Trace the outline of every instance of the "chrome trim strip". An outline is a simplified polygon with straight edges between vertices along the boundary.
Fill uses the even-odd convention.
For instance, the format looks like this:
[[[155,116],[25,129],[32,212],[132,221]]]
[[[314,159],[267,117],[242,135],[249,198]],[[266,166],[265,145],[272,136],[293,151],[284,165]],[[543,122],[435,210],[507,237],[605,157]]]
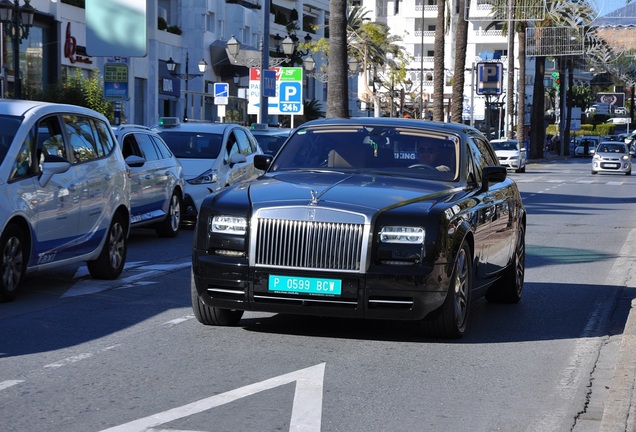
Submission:
[[[302,303],[303,302],[323,303],[332,304],[337,304],[356,305],[358,301],[340,301],[326,300],[312,299],[290,298],[280,297],[260,295],[254,295],[254,299],[261,299],[270,300],[285,301]]]
[[[209,292],[213,292],[231,294],[244,295],[246,291],[242,290],[232,290],[228,289],[212,288],[207,288],[208,293]]]

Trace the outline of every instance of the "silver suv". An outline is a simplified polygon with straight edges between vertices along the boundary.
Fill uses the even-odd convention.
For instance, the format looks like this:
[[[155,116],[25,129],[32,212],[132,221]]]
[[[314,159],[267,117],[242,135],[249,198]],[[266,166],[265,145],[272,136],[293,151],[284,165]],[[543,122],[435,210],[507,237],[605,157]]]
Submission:
[[[185,183],[182,166],[161,138],[150,128],[138,125],[127,124],[117,127],[114,131],[126,162],[130,169],[131,205],[131,223],[133,228],[142,227],[154,229],[160,237],[174,237],[178,234],[180,229],[184,184]]]
[[[116,279],[121,273],[125,263],[130,220],[128,175],[127,168],[107,119],[97,112],[77,106],[28,101],[6,100],[0,102],[0,215],[0,301],[9,301],[15,298],[19,285],[27,273],[87,261],[88,270],[93,277],[104,279]]]
[[[257,177],[262,172],[254,167],[254,156],[263,152],[254,137],[247,128],[236,124],[222,124],[198,122],[181,123],[177,117],[163,117],[155,129],[183,166],[185,179],[184,210],[183,221],[192,224],[196,219],[201,203],[210,193],[227,186]]]

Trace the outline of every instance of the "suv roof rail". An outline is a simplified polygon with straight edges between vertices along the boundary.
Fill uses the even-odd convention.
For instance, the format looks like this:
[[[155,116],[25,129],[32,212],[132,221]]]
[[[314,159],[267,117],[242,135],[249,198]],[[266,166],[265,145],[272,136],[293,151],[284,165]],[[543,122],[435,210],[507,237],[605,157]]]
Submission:
[[[119,131],[127,129],[138,129],[151,130],[151,128],[143,125],[131,124],[122,124],[118,126],[116,130]]]

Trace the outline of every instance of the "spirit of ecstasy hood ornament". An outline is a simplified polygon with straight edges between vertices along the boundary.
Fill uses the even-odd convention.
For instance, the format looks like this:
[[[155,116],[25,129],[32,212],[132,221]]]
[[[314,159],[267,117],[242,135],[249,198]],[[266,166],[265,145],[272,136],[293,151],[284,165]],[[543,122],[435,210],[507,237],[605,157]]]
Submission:
[[[312,190],[310,191],[311,195],[311,198],[310,205],[317,205],[318,201],[318,193],[316,190]]]

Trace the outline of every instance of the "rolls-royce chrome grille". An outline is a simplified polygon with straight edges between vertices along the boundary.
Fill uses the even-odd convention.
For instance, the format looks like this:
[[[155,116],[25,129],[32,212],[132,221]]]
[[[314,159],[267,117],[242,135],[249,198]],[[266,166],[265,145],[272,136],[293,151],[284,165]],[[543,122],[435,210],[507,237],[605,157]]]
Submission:
[[[341,221],[297,220],[299,219],[256,217],[254,244],[254,264],[258,266],[266,266],[305,269],[315,269],[359,272],[363,267],[366,244],[365,224]]]

